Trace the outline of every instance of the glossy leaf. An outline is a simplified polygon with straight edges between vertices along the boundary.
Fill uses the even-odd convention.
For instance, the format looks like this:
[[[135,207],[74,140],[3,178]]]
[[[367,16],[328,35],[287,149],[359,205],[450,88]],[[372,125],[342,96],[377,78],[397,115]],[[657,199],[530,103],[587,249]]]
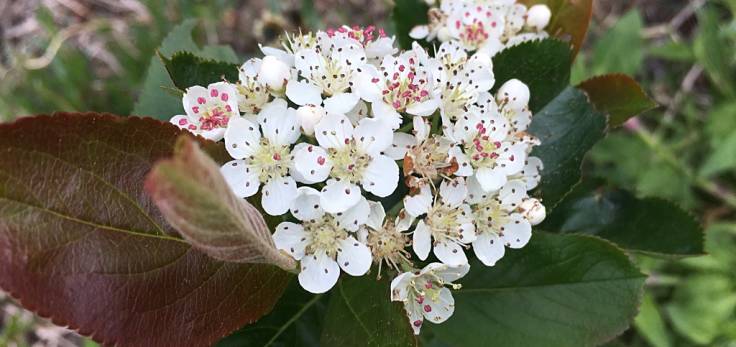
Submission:
[[[507,80],[516,79],[520,80],[529,86],[531,92],[530,107],[535,113],[547,104],[569,85],[571,60],[570,53],[570,48],[568,44],[555,39],[541,40],[526,42],[499,52],[493,59],[495,80],[494,94]]]
[[[570,42],[573,48],[573,57],[579,52],[585,39],[591,19],[593,6],[593,0],[521,0],[518,2],[531,6],[537,4],[545,4],[552,10],[552,17],[546,31],[551,35]]]
[[[618,248],[600,239],[581,235],[558,235],[536,232],[529,245],[521,250],[509,251],[495,267],[486,267],[476,261],[472,261],[470,274],[459,281],[463,287],[454,293],[456,304],[455,314],[446,322],[439,325],[425,325],[440,339],[452,346],[477,346],[497,343],[504,346],[592,346],[602,344],[625,330],[636,314],[645,277]]]
[[[269,228],[260,211],[255,207],[243,199],[236,197],[220,172],[220,166],[207,156],[189,136],[182,136],[177,143],[173,158],[159,162],[151,171],[145,182],[145,188],[168,222],[195,248],[216,259],[231,262],[273,264],[287,271],[296,270],[296,262],[275,247]]]
[[[327,309],[328,295],[315,295],[302,289],[297,281],[292,281],[282,297],[271,312],[253,324],[247,326],[219,342],[216,347],[260,347],[273,346],[306,347],[320,347],[320,336],[322,329],[322,324]]]
[[[630,77],[622,74],[612,74],[592,78],[581,83],[578,87],[587,93],[591,101],[597,110],[609,115],[609,121],[611,126],[619,126],[625,123],[630,118],[652,109],[658,105],[646,94],[638,83]]]
[[[580,170],[584,156],[604,135],[606,120],[604,115],[593,110],[585,94],[577,89],[570,87],[560,94],[535,116],[529,130],[541,140],[541,145],[536,147],[532,154],[542,159],[544,166],[541,183],[538,190],[548,209],[553,208],[580,180],[581,175]]]
[[[189,52],[180,52],[175,54],[170,58],[162,57],[165,66],[175,86],[180,90],[184,90],[192,86],[206,86],[211,83],[220,82],[224,80],[234,82],[238,81],[238,65],[230,63],[222,62],[200,58]]]
[[[703,231],[698,222],[688,213],[673,203],[657,198],[637,198],[627,191],[602,188],[592,182],[586,182],[579,186],[559,204],[555,210],[548,218],[543,226],[544,230],[591,234],[611,241],[628,250],[654,254],[676,256],[704,255],[704,238]]]
[[[388,278],[378,282],[371,274],[361,277],[344,277],[333,290],[322,334],[321,346],[327,347],[358,346],[395,347],[414,346],[418,345],[401,303],[390,301],[390,291]]]
[[[392,15],[393,23],[395,28],[399,46],[404,49],[410,49],[414,40],[408,35],[414,26],[429,23],[428,14],[429,8],[427,4],[424,0],[397,0],[395,4]]]
[[[290,275],[270,265],[236,264],[217,261],[195,250],[174,233],[143,189],[143,182],[154,162],[172,156],[175,140],[183,132],[172,125],[150,119],[94,114],[59,114],[21,119],[13,124],[0,125],[0,248],[0,287],[27,308],[107,345],[158,346],[207,345],[234,330],[257,319],[270,310],[287,284]],[[221,145],[199,139],[202,148],[220,163],[228,156]]]

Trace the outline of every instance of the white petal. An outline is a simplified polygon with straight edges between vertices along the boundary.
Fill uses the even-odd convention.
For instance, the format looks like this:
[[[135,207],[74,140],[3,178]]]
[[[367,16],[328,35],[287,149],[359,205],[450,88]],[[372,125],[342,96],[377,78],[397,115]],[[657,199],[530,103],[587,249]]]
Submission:
[[[426,25],[420,25],[413,27],[409,34],[409,36],[413,39],[418,40],[426,38],[429,34],[429,27]]]
[[[300,106],[307,105],[314,105],[318,106],[322,104],[321,92],[322,92],[320,88],[306,81],[300,81],[292,80],[288,82],[286,89],[286,95],[291,101]]]
[[[420,330],[423,324],[424,318],[422,305],[420,305],[414,301],[405,301],[404,307],[415,336],[420,334]]]
[[[261,202],[264,211],[270,215],[275,216],[285,214],[290,208],[297,194],[297,188],[295,180],[289,176],[271,179],[264,185]]]
[[[226,128],[222,128],[218,127],[210,130],[205,130],[200,132],[199,135],[206,139],[217,142],[223,139],[226,131]],[[232,119],[238,118],[240,117],[235,117]]]
[[[403,160],[407,152],[417,143],[417,139],[413,136],[409,134],[397,132],[393,134],[393,138],[392,145],[384,151],[385,155],[395,160]],[[422,119],[417,117],[414,119]]]
[[[513,175],[521,172],[524,167],[526,161],[527,145],[523,143],[518,143],[508,146],[505,144],[501,147],[502,152],[496,162],[498,167],[507,175]],[[504,150],[508,147],[508,151]]]
[[[229,121],[228,127],[224,136],[226,149],[231,156],[236,159],[242,159],[251,156],[260,146],[261,133],[260,132],[257,125],[241,117],[235,117]]]
[[[328,180],[327,185],[322,189],[320,199],[320,204],[325,211],[331,213],[337,213],[344,212],[351,208],[361,201],[361,192],[358,186],[345,181]]]
[[[498,194],[498,197],[503,205],[508,207],[512,209],[518,206],[526,196],[526,187],[523,181],[518,180],[514,180],[506,183],[500,190]]]
[[[495,191],[501,188],[507,181],[507,177],[505,173],[499,168],[494,169],[486,168],[481,168],[477,170],[475,177],[481,185],[484,191],[489,192]]]
[[[517,79],[511,79],[503,84],[499,89],[497,93],[497,100],[499,104],[504,104],[512,109],[519,110],[527,107],[530,99],[530,91],[527,85]]]
[[[199,119],[201,116],[201,109],[207,105],[210,101],[209,96],[207,89],[201,86],[193,86],[186,89],[184,94],[182,97],[182,101],[184,109],[190,119]]]
[[[454,242],[437,242],[433,249],[435,256],[442,262],[450,266],[459,266],[468,263],[468,260],[464,252],[463,247],[458,244]]]
[[[368,102],[376,102],[380,100],[382,96],[381,93],[381,86],[383,79],[376,68],[371,65],[363,65],[357,74],[353,91],[357,93],[362,99]]]
[[[393,133],[389,127],[379,120],[375,118],[365,118],[360,121],[359,125],[355,128],[353,136],[362,149],[367,153],[371,155],[377,155],[391,146],[393,139]]]
[[[437,99],[431,99],[418,103],[416,103],[407,108],[406,112],[412,115],[423,117],[426,117],[431,115],[438,109],[440,105],[440,101]]]
[[[447,283],[453,282],[465,276],[469,272],[470,268],[470,264],[465,264],[458,266],[453,267],[442,263],[429,263],[421,272],[422,274],[426,273],[431,272],[438,276]]]
[[[375,230],[381,229],[384,223],[386,215],[385,210],[382,204],[378,202],[369,201],[370,211],[368,218],[365,224],[369,227]]]
[[[235,195],[240,198],[244,198],[252,196],[257,192],[260,185],[259,176],[259,172],[242,160],[234,160],[225,164],[221,167],[220,171],[223,176]]]
[[[340,267],[347,273],[353,276],[362,276],[369,270],[372,262],[372,255],[370,249],[364,244],[359,242],[351,236],[340,242],[340,250],[338,251],[337,260]]]
[[[473,243],[473,249],[476,256],[485,266],[494,266],[498,260],[499,260],[504,256],[505,250],[503,241],[496,233],[486,232],[479,235]]]
[[[354,130],[351,122],[346,116],[337,114],[329,114],[315,125],[315,135],[320,145],[326,148],[342,148],[352,139]]]
[[[271,144],[280,145],[289,145],[294,143],[300,137],[300,125],[294,109],[287,108],[287,102],[282,99],[277,99],[264,106],[263,110],[259,113],[258,118],[263,132],[263,136],[269,140]]]
[[[393,130],[397,129],[401,126],[402,120],[402,116],[391,106],[380,100],[372,103],[372,110],[375,117],[383,122],[387,125]]]
[[[178,115],[171,118],[169,122],[182,129],[187,130],[191,132],[195,133],[199,130],[199,125],[197,121],[191,119],[185,115]]]
[[[266,56],[274,56],[283,62],[290,66],[294,66],[294,58],[293,54],[291,54],[282,49],[275,48],[259,45],[261,52]]]
[[[301,225],[289,222],[283,222],[278,225],[274,234],[273,233],[273,238],[276,248],[285,251],[295,259],[300,261],[304,256],[305,249],[308,244],[307,237],[303,227]]]
[[[441,288],[438,300],[434,301],[431,296],[427,296],[424,307],[424,315],[427,320],[433,323],[438,324],[446,321],[454,312],[454,308],[455,304],[453,296],[448,288]]]
[[[365,169],[361,183],[365,190],[379,197],[386,197],[392,194],[396,189],[398,185],[399,175],[399,170],[398,166],[394,160],[384,155],[379,155],[374,157],[370,163]]]
[[[455,173],[455,175],[463,177],[468,177],[473,175],[473,168],[468,157],[463,152],[458,146],[454,146],[456,147],[451,148],[449,152],[450,157],[455,159],[458,164],[458,169]]]
[[[492,192],[487,192],[483,189],[481,185],[477,180],[475,176],[472,176],[467,179],[468,195],[466,201],[472,205],[477,204],[484,201],[494,193]]]
[[[329,257],[322,251],[315,254],[310,254],[305,256],[301,262],[301,271],[298,276],[299,284],[306,290],[312,293],[319,294],[324,293],[331,289],[336,283],[339,277],[340,272],[340,268],[335,260]]]
[[[521,214],[515,213],[510,216],[510,222],[503,226],[503,239],[507,244],[508,247],[515,249],[523,248],[529,241],[532,235],[532,229],[530,224]]]
[[[470,218],[465,222],[461,222],[460,229],[460,241],[466,244],[473,242],[477,236],[475,232],[475,226]],[[472,214],[472,210],[466,205],[464,205],[466,211],[466,215],[469,216]]]
[[[415,217],[425,214],[429,211],[433,200],[431,191],[430,186],[426,184],[421,187],[420,191],[417,195],[411,196],[407,195],[404,199],[404,206],[407,213]]]
[[[351,111],[357,104],[360,99],[356,94],[348,93],[340,93],[335,95],[324,100],[324,108],[329,112],[327,113],[345,114]]]
[[[392,280],[390,285],[391,291],[391,301],[403,301],[407,299],[408,293],[408,288],[415,277],[414,273],[408,272],[404,272],[399,275]]]
[[[369,113],[368,106],[364,101],[359,101],[356,105],[350,112],[346,113],[346,115],[354,126],[358,124],[361,119],[368,117]]]
[[[413,234],[412,246],[415,253],[420,260],[424,260],[428,257],[431,247],[431,233],[429,227],[425,224],[423,220],[419,220]]]
[[[297,195],[290,209],[291,214],[300,221],[308,221],[317,219],[324,215],[324,211],[319,204],[320,200],[320,192],[313,188],[309,187],[299,187],[297,190]]]
[[[425,140],[429,137],[431,129],[429,122],[425,118],[419,117],[414,117],[412,121],[413,123],[413,131],[417,139],[417,142],[421,142]]]
[[[365,198],[361,198],[357,204],[346,211],[342,212],[336,214],[336,218],[339,226],[349,231],[354,232],[358,230],[360,226],[364,225],[367,221],[370,210],[370,206]]]
[[[464,178],[460,177],[456,177],[451,180],[443,180],[440,187],[440,195],[444,203],[451,206],[459,206],[465,199],[467,195],[468,191],[465,182]]]
[[[535,189],[538,185],[541,179],[541,175],[540,174],[543,169],[543,164],[541,160],[537,157],[528,157],[526,163],[525,167],[523,168],[522,173],[525,178],[526,186],[527,191]]]
[[[322,147],[304,143],[296,146],[293,153],[294,157],[294,168],[307,182],[304,183],[315,183],[324,181],[328,176],[332,168],[332,164],[326,151]]]

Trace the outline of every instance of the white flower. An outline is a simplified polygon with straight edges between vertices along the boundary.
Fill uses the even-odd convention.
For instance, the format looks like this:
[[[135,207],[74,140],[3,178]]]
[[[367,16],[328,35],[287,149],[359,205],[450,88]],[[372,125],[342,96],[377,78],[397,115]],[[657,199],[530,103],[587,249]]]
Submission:
[[[271,94],[266,86],[261,84],[258,80],[258,73],[261,67],[262,60],[258,58],[254,58],[245,62],[239,69],[239,80],[236,86],[238,93],[238,99],[239,111],[249,115],[259,114],[263,106],[269,102],[271,98]]]
[[[374,116],[389,125],[392,130],[398,129],[402,122],[401,113],[405,112],[411,115],[424,117],[429,116],[437,110],[440,104],[439,98],[434,92],[436,88],[436,80],[427,64],[434,60],[415,42],[412,51],[404,52],[397,57],[389,56],[384,57],[379,68],[369,65],[363,66],[359,72],[356,83],[357,93],[366,101],[371,103]]]
[[[456,266],[468,263],[463,247],[475,240],[475,231],[470,206],[464,203],[467,193],[467,188],[463,178],[458,177],[450,181],[442,181],[440,188],[439,197],[431,206],[427,206],[427,192],[426,188],[418,197],[409,198],[404,201],[407,212],[415,216],[426,214],[425,218],[417,223],[413,236],[413,250],[422,261],[426,259],[433,243],[433,252],[440,261],[451,266]]]
[[[394,54],[399,51],[394,45],[395,37],[388,37],[383,29],[377,29],[372,25],[364,28],[356,26],[352,28],[347,26],[343,26],[337,29],[327,29],[328,36],[345,39],[346,38],[356,40],[362,44],[365,49],[366,57],[371,61],[383,58],[385,56]]]
[[[385,221],[386,214],[382,204],[377,202],[369,202],[370,208],[370,213],[365,225],[358,232],[358,239],[367,244],[372,252],[374,263],[378,264],[378,275],[380,279],[381,269],[384,262],[392,269],[399,271],[401,265],[412,264],[409,260],[410,254],[405,249],[409,242],[408,233],[404,233],[410,228],[412,220],[410,216],[403,214],[404,218],[401,218],[401,214],[393,221]]]
[[[527,156],[529,144],[518,139],[511,133],[507,120],[497,113],[493,114],[489,112],[481,115],[469,113],[462,117],[454,126],[454,137],[461,145],[451,149],[451,155],[457,160],[459,168],[455,174],[459,176],[475,176],[486,192],[496,191],[507,182],[509,176],[517,174],[523,169]]]
[[[529,221],[532,226],[540,224],[546,217],[546,208],[538,199],[530,198],[523,201],[519,207],[522,212],[523,210],[524,217]]]
[[[454,313],[455,303],[451,292],[447,285],[455,289],[459,289],[461,285],[452,283],[465,276],[468,272],[470,267],[467,263],[457,267],[452,267],[439,263],[430,263],[420,271],[402,273],[391,281],[391,300],[403,302],[406,313],[415,335],[419,335],[424,319],[432,323],[437,324],[444,322]]]
[[[320,182],[330,178],[322,190],[321,205],[327,212],[334,213],[344,212],[360,201],[361,197],[360,185],[367,191],[379,197],[386,197],[393,193],[398,184],[399,174],[398,166],[394,160],[381,153],[391,145],[393,132],[377,119],[363,118],[355,129],[349,119],[342,115],[328,114],[315,127],[315,136],[320,146],[304,144],[295,149],[295,168],[298,172],[300,181],[310,184]]]
[[[314,136],[314,127],[320,120],[326,116],[326,110],[320,106],[306,105],[298,108],[296,113],[299,120],[300,125],[304,134],[310,136]]]
[[[551,12],[548,6],[544,5],[534,5],[528,9],[527,14],[526,22],[526,26],[535,31],[540,31],[545,29],[549,23],[551,18]]]
[[[441,44],[435,55],[438,62],[434,76],[439,76],[438,85],[441,102],[440,107],[443,119],[453,120],[467,110],[469,106],[476,102],[481,92],[489,92],[495,82],[491,58],[483,53],[477,53],[469,57],[463,48],[455,41],[451,41]]]
[[[487,266],[492,266],[505,255],[505,246],[516,249],[524,247],[530,240],[532,233],[532,225],[520,207],[527,200],[526,187],[522,181],[512,181],[505,185],[496,194],[488,194],[472,177],[468,182],[468,202],[471,206],[477,237],[473,242],[473,249],[478,259]],[[538,206],[533,213],[538,213]]]
[[[293,155],[291,151],[291,145],[295,143],[300,135],[298,123],[294,110],[287,107],[286,101],[282,99],[277,99],[264,107],[258,117],[258,122],[260,126],[244,118],[236,118],[231,121],[225,134],[225,142],[227,151],[235,159],[222,166],[221,171],[235,194],[242,198],[248,197],[256,194],[261,184],[264,184],[261,203],[265,212],[271,215],[281,215],[288,211],[295,197],[297,189],[295,180],[289,174],[290,168],[293,164]]]
[[[258,74],[258,81],[263,85],[267,86],[271,92],[282,93],[287,83],[291,78],[291,69],[287,64],[274,56],[265,56],[262,61]]]
[[[228,126],[229,121],[240,117],[238,105],[238,93],[235,87],[231,84],[223,82],[211,84],[207,88],[196,86],[191,87],[186,90],[182,100],[186,115],[179,115],[175,116],[171,119],[171,123],[181,128],[214,141],[218,141],[222,139]]]
[[[475,51],[482,52],[489,56],[494,56],[502,47],[501,38],[507,25],[504,6],[485,4],[474,4],[473,2],[461,1],[448,1],[448,3],[454,3],[457,5],[445,7],[445,1],[442,6],[448,9],[446,23],[449,34],[452,39],[460,42],[467,51]]]
[[[369,206],[367,201],[363,199],[351,209],[338,215],[326,213],[320,206],[320,193],[312,188],[306,187],[301,187],[291,209],[292,213],[302,224],[284,222],[278,225],[273,236],[274,241],[277,248],[286,252],[295,259],[300,261],[300,271],[298,278],[300,285],[306,290],[313,293],[324,293],[333,287],[339,278],[340,269],[352,276],[362,276],[369,270],[372,262],[371,251],[364,243],[358,241],[352,234],[357,228],[365,222],[369,212]]]

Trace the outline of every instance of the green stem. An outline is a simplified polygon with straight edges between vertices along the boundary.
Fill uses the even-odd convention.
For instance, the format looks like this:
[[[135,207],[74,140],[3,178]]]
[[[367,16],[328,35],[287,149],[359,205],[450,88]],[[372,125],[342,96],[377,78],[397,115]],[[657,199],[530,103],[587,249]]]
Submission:
[[[279,329],[272,337],[264,346],[265,347],[272,345],[281,334],[302,315],[314,304],[320,299],[322,295],[316,295],[309,301],[295,314],[283,325]]]

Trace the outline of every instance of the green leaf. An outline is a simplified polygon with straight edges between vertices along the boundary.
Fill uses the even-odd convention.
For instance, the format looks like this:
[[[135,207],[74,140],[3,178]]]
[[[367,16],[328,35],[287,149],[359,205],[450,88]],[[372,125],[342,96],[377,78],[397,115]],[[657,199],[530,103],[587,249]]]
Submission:
[[[212,83],[220,82],[224,80],[234,82],[238,80],[238,64],[233,64],[200,58],[188,52],[178,52],[170,58],[161,57],[172,81],[177,88],[184,90],[192,86],[206,86]]]
[[[638,83],[630,77],[622,74],[612,74],[610,75],[598,76],[581,83],[578,87],[586,92],[596,109],[609,115],[609,124],[614,127],[622,125],[629,119],[654,108],[658,105],[646,94]]]
[[[530,6],[540,4],[545,4],[552,10],[552,16],[546,31],[555,37],[570,42],[573,52],[573,57],[579,52],[585,39],[592,16],[593,4],[593,0],[521,0],[518,2]]]
[[[555,39],[545,39],[526,42],[499,52],[493,59],[493,68],[496,81],[494,89],[494,94],[507,80],[516,79],[520,80],[529,86],[531,92],[530,107],[533,112],[537,112],[554,98],[569,85],[570,77],[571,56],[569,44]]]
[[[105,345],[152,345],[163,346],[208,345],[232,331],[259,318],[271,309],[287,284],[290,275],[270,265],[223,263],[197,251],[174,233],[143,189],[143,181],[155,162],[172,156],[177,136],[187,133],[170,124],[148,119],[96,114],[62,114],[24,118],[13,124],[0,125],[0,247],[0,287],[18,300],[27,308],[50,318],[57,324],[70,327]],[[203,149],[220,163],[228,157],[222,145],[197,138]]]
[[[333,290],[322,334],[321,345],[325,347],[360,346],[374,346],[379,347],[398,346],[417,346],[418,344],[401,303],[390,301],[389,280],[377,281],[371,275],[361,277],[344,277]]]
[[[714,149],[708,156],[699,173],[700,176],[708,178],[729,170],[736,168],[736,131],[734,131],[724,142]]]
[[[663,59],[678,62],[692,63],[695,59],[695,57],[692,45],[686,42],[675,41],[671,40],[659,45],[655,45],[648,48],[647,55],[651,57]]]
[[[501,346],[590,346],[602,344],[625,330],[636,313],[645,278],[621,251],[609,243],[596,238],[580,235],[548,234],[537,231],[529,244],[521,250],[508,251],[504,258],[494,267],[485,267],[477,261],[472,261],[470,274],[459,281],[463,288],[455,293],[455,313],[447,322],[438,325],[426,324],[422,329],[428,329],[451,346],[479,346],[491,343]]]
[[[327,296],[308,293],[301,288],[297,281],[292,281],[282,297],[271,312],[255,323],[247,326],[218,343],[216,347],[250,347],[283,346],[297,347],[320,346],[320,337],[323,322],[327,308]]]
[[[628,250],[651,254],[674,256],[704,255],[704,235],[701,226],[691,215],[674,204],[658,198],[648,198],[638,199],[629,192],[622,190],[607,189],[592,181],[587,181],[578,186],[561,202],[541,227],[546,230],[568,233],[583,233],[597,236],[611,241]]]
[[[392,13],[392,18],[399,44],[402,49],[410,49],[414,40],[408,35],[414,26],[429,23],[428,14],[429,8],[425,1],[421,0],[399,0],[395,2],[395,6]]]
[[[145,188],[166,219],[189,243],[202,252],[218,260],[241,263],[262,263],[275,265],[287,271],[295,270],[297,265],[293,259],[279,251],[274,244],[269,228],[260,211],[255,207],[243,199],[236,197],[220,172],[220,166],[207,156],[189,136],[182,136],[177,143],[173,158],[159,162],[151,171],[145,180]]]
[[[698,10],[699,33],[694,43],[694,49],[697,60],[704,68],[711,80],[722,94],[733,97],[736,93],[734,82],[736,78],[734,71],[731,66],[732,58],[736,52],[731,44],[721,36],[722,31],[719,26],[719,12],[711,6]]]
[[[643,21],[637,9],[634,9],[625,15],[618,21],[614,27],[607,31],[597,42],[593,50],[591,62],[593,63],[592,70],[592,75],[601,75],[609,73],[621,73],[633,75],[639,72],[644,60],[644,42],[641,33],[643,26]]]
[[[580,180],[581,175],[580,170],[584,156],[604,135],[606,120],[603,115],[593,110],[585,94],[577,89],[569,87],[554,99],[535,116],[529,130],[541,140],[541,145],[536,147],[531,154],[540,158],[544,165],[539,191],[548,209],[552,209]]]
[[[736,133],[736,106],[736,102],[728,102],[716,106],[710,111],[706,123],[706,133],[710,141],[712,149],[718,148],[734,133]]]
[[[642,302],[639,313],[634,322],[636,329],[652,347],[666,347],[673,346],[668,331],[661,314],[651,294],[645,293]]]

